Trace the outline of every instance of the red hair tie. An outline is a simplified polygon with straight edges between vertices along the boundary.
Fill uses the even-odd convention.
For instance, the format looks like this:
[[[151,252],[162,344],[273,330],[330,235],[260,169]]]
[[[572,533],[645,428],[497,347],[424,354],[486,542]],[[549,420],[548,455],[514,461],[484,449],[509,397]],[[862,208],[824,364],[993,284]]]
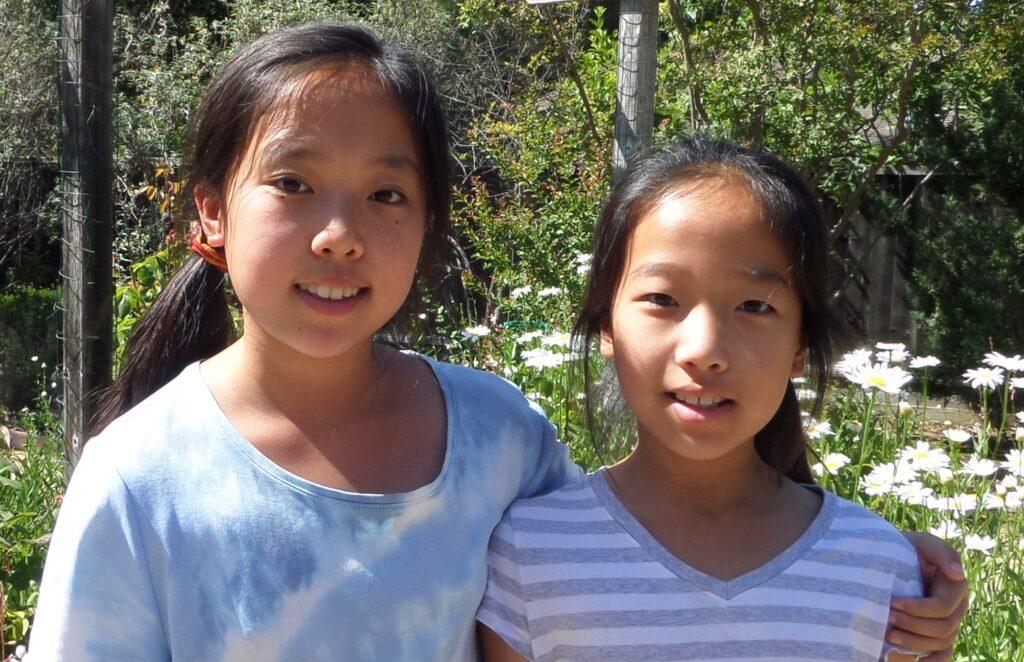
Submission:
[[[209,244],[204,231],[200,223],[191,234],[189,240],[190,249],[208,263],[214,266],[222,272],[227,273],[228,268],[223,248],[214,247]]]

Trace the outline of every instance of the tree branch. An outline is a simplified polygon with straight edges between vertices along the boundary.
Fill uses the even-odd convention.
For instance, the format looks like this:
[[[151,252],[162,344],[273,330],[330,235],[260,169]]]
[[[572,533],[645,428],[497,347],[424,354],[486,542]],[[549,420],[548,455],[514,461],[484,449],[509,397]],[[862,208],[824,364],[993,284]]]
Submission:
[[[916,51],[908,63],[901,80],[897,96],[896,129],[889,144],[884,146],[878,156],[865,171],[857,187],[845,200],[840,218],[831,232],[831,244],[834,245],[839,236],[843,234],[859,209],[863,199],[874,178],[899,146],[910,136],[907,124],[910,93],[917,72],[921,65],[921,56]],[[911,26],[911,46],[915,51],[922,41],[917,23],[913,22]]]
[[[582,79],[576,66],[575,60],[568,51],[563,40],[559,36],[556,25],[550,15],[543,6],[539,6],[539,11],[546,21],[552,40],[559,49],[569,68],[569,73],[579,92],[587,118],[587,123],[596,145],[602,142],[596,123],[593,111]]]
[[[690,42],[690,32],[683,15],[678,0],[669,0],[669,6],[671,18],[679,31],[682,39],[684,59],[687,75],[687,80],[691,103],[691,131],[697,131],[700,127],[709,125],[709,120],[706,109],[703,104],[701,94],[701,89],[696,80],[696,72]]]

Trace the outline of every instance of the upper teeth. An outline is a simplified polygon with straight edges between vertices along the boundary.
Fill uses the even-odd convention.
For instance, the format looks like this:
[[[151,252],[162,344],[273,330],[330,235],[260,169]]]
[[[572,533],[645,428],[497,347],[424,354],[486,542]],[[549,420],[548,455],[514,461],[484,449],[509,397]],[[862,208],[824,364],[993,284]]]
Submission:
[[[324,285],[315,285],[299,284],[298,286],[301,290],[309,292],[321,298],[334,300],[338,300],[354,296],[360,289],[356,287],[351,287]]]
[[[725,399],[723,398],[704,396],[685,395],[677,395],[677,399],[678,399],[687,404],[704,408],[709,408],[717,405]]]

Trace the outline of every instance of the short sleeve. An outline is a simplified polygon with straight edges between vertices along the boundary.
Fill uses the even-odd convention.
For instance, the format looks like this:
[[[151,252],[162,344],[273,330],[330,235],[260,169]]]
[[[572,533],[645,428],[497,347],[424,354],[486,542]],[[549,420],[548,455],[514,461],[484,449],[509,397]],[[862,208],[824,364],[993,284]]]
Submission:
[[[532,659],[531,637],[529,633],[529,625],[520,577],[514,530],[511,522],[510,511],[506,511],[491,537],[488,555],[488,580],[484,596],[476,616],[477,620],[491,629],[527,659]]]
[[[905,552],[899,560],[894,575],[892,593],[890,597],[907,597],[918,598],[924,596],[924,591],[918,556],[912,545],[900,536]],[[894,646],[884,641],[881,660],[886,660],[889,654],[895,652],[913,654],[918,652]]]
[[[530,407],[535,417],[535,423],[538,427],[541,444],[535,469],[518,494],[516,498],[526,498],[549,493],[567,484],[577,481],[584,475],[584,471],[571,460],[568,447],[557,440],[557,430],[537,404],[530,402]]]
[[[32,628],[28,659],[32,662],[47,662],[59,660],[170,660],[148,568],[143,538],[129,492],[113,464],[113,459],[97,438],[89,443],[70,481],[50,544],[41,583],[39,603]]]

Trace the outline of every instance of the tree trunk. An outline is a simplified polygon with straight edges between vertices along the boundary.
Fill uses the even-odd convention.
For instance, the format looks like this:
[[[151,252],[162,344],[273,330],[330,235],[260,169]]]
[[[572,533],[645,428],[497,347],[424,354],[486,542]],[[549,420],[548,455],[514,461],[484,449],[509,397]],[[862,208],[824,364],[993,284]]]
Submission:
[[[89,431],[99,392],[109,385],[112,373],[112,240],[113,236],[112,71],[113,0],[62,0],[59,20],[61,55],[60,69],[61,133],[61,218],[63,229],[63,327],[64,433],[70,473],[77,462]]]
[[[657,64],[657,28],[658,0],[622,0],[620,7],[619,34],[619,64],[617,90],[617,108],[613,157],[613,180],[618,181],[631,163],[648,151],[651,143]]]

